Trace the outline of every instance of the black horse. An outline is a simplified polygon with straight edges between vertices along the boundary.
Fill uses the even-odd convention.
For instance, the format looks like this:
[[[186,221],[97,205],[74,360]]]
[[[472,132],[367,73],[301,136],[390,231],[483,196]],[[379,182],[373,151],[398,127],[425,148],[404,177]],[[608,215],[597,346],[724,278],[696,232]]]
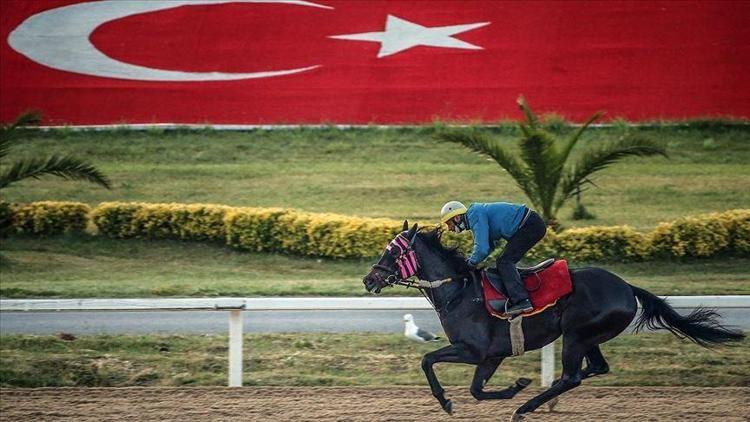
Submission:
[[[631,285],[613,273],[600,268],[591,267],[570,270],[574,290],[545,311],[522,320],[525,350],[539,349],[562,335],[562,375],[551,387],[522,405],[515,411],[511,420],[516,421],[562,393],[578,386],[583,379],[609,372],[609,366],[598,346],[622,333],[633,320],[637,311],[636,297],[644,310],[636,322],[636,328],[665,329],[681,338],[687,338],[702,346],[741,340],[745,336],[740,332],[727,329],[718,323],[718,313],[700,308],[685,316],[680,315],[662,299],[647,291]],[[386,286],[407,283],[403,262],[410,257],[417,263],[414,274],[419,280],[436,281],[433,288],[423,287],[423,292],[437,311],[450,345],[424,355],[422,365],[433,394],[446,412],[452,413],[452,402],[446,399],[442,388],[433,370],[433,364],[440,362],[463,363],[477,365],[469,392],[478,400],[510,399],[530,382],[522,378],[512,386],[500,391],[484,391],[484,386],[503,360],[512,355],[509,323],[488,314],[483,305],[481,286],[476,275],[466,268],[464,256],[456,250],[441,245],[439,229],[418,231],[416,223],[410,230],[406,221],[402,232],[395,238],[363,281],[367,290],[378,294]],[[582,369],[584,358],[587,366]]]

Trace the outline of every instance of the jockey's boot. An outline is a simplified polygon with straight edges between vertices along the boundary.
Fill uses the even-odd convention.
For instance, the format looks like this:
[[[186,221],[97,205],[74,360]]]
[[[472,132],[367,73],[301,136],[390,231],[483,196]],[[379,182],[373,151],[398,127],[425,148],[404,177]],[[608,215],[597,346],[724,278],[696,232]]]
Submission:
[[[528,312],[533,311],[533,306],[529,298],[522,300],[518,302],[511,301],[512,305],[507,309],[506,313],[511,317]]]
[[[498,271],[509,295],[510,305],[506,309],[506,313],[512,317],[524,313],[529,312],[533,310],[533,306],[523,283],[514,263],[510,262],[504,262],[498,265]]]

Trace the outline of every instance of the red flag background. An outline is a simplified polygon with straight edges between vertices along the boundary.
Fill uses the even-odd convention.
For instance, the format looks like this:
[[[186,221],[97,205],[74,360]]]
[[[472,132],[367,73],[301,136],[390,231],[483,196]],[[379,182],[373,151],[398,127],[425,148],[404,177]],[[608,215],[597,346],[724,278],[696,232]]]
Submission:
[[[91,34],[90,41],[103,53],[120,61],[152,68],[193,72],[251,72],[320,66],[298,74],[259,79],[187,82],[137,81],[85,75],[53,69],[34,62],[9,46],[8,35],[26,19],[42,11],[78,2],[62,0],[3,0],[1,13],[0,120],[9,121],[26,108],[42,109],[50,124],[175,123],[253,124],[337,123],[346,124],[390,124],[431,122],[436,119],[487,121],[519,117],[514,100],[523,93],[538,112],[555,111],[579,122],[598,110],[633,120],[719,116],[750,117],[750,1],[587,2],[569,1],[502,2],[498,1],[318,1],[332,9],[285,4],[234,3],[219,5],[192,5],[136,15],[104,23]],[[427,27],[487,22],[491,24],[453,36],[483,49],[465,49],[419,46],[378,59],[379,43],[328,38],[335,35],[383,31],[388,14]]]

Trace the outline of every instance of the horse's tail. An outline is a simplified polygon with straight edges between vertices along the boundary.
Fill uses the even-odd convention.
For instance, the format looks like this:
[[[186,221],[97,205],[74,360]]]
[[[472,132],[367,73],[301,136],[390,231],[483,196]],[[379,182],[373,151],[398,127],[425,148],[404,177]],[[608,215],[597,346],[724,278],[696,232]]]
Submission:
[[[650,329],[666,329],[679,338],[687,338],[704,347],[709,347],[713,345],[726,342],[742,340],[745,336],[742,332],[729,329],[718,323],[719,314],[713,310],[699,307],[686,316],[680,315],[663,299],[645,290],[631,285],[632,291],[641,304],[643,313],[637,319],[635,328],[636,332],[646,327]]]

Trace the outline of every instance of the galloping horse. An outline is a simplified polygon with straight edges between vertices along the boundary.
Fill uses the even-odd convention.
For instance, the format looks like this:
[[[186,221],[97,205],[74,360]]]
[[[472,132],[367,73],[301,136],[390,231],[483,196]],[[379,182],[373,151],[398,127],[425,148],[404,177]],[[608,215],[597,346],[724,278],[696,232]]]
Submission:
[[[549,388],[526,402],[515,411],[511,420],[518,421],[526,414],[580,384],[583,379],[609,372],[609,366],[598,346],[622,333],[633,320],[637,311],[636,297],[644,308],[636,323],[636,328],[665,329],[681,338],[687,338],[702,346],[741,340],[745,335],[719,325],[717,312],[700,308],[685,316],[679,314],[662,299],[647,291],[631,285],[613,273],[600,268],[591,267],[570,270],[573,292],[559,299],[556,305],[522,320],[525,350],[539,349],[562,335],[562,376]],[[433,370],[433,364],[440,362],[463,363],[477,365],[469,392],[478,400],[510,399],[530,382],[522,378],[515,385],[500,391],[484,391],[484,386],[505,357],[512,356],[509,322],[492,316],[483,307],[481,287],[476,274],[466,268],[464,257],[457,250],[444,247],[440,241],[440,229],[418,231],[416,223],[410,230],[406,221],[402,233],[398,234],[363,281],[368,291],[378,293],[386,286],[409,283],[406,279],[413,276],[434,284],[422,283],[423,292],[436,310],[450,345],[424,355],[422,365],[433,394],[446,412],[452,413],[452,402],[446,399],[442,388]],[[582,369],[584,358],[588,364]]]

